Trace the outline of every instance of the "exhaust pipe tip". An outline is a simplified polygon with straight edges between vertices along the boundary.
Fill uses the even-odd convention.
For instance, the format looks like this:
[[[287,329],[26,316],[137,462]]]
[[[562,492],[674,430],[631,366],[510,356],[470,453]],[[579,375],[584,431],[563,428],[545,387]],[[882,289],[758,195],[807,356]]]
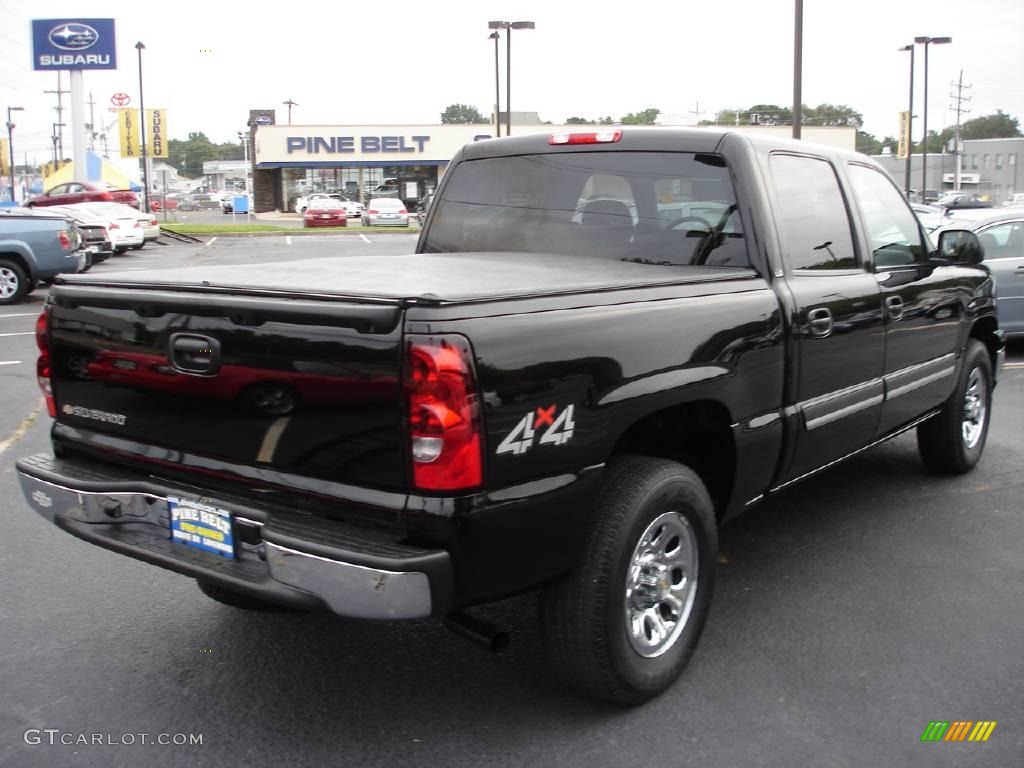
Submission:
[[[497,655],[503,653],[508,647],[510,643],[510,637],[507,632],[484,620],[457,610],[445,617],[442,623],[452,632],[484,648]]]

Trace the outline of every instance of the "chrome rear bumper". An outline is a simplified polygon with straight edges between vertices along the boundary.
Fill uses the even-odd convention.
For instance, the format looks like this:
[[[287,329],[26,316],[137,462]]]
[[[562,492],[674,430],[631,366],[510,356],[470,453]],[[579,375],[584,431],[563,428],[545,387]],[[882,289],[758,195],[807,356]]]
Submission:
[[[442,550],[425,550],[367,538],[340,523],[324,520],[307,521],[297,517],[287,522],[225,502],[223,506],[232,512],[236,543],[235,558],[220,557],[171,540],[167,496],[189,496],[191,492],[170,487],[153,487],[153,480],[103,478],[92,465],[40,455],[18,461],[18,475],[24,495],[36,512],[65,531],[94,544],[196,578],[262,599],[310,610],[323,608],[342,616],[385,620],[418,619],[444,614],[451,582],[449,554]],[[152,487],[122,489],[135,484]]]

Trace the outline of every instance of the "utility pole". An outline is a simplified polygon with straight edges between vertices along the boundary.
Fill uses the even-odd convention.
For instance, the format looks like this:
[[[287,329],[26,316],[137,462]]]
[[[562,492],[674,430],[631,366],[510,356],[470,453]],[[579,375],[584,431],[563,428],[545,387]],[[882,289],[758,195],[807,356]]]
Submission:
[[[700,110],[699,99],[696,102],[694,109],[688,110],[688,113],[694,116],[697,120],[699,124],[701,115],[705,114],[705,111]]]
[[[69,94],[70,90],[63,89],[62,82],[62,71],[58,69],[58,86],[57,90],[43,90],[44,94],[56,94],[58,103],[55,109],[58,114],[57,125],[64,125],[63,114],[64,109],[62,98],[64,94]],[[63,133],[61,129],[58,138],[58,150],[60,154],[60,159],[64,158],[63,141]]]
[[[963,103],[971,101],[971,97],[964,95],[964,90],[972,87],[963,85],[963,70],[961,69],[958,81],[950,84],[956,90],[949,95],[954,102],[953,110],[956,114],[955,143],[956,160],[955,165],[955,190],[961,190],[962,155],[961,148],[961,115],[971,112],[969,108],[965,107]]]
[[[89,147],[90,151],[95,151],[95,140],[96,136],[95,125],[94,108],[95,104],[92,91],[90,93],[88,102],[90,110],[90,121],[88,125],[89,135]]]
[[[288,106],[288,124],[291,125],[292,115],[292,106],[298,106],[298,104],[292,100],[289,99],[281,103]]]

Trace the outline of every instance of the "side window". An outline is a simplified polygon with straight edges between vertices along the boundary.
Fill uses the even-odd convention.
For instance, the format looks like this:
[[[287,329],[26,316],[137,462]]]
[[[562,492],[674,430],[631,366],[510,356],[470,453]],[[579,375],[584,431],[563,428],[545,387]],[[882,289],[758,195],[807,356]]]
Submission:
[[[928,261],[928,250],[922,238],[917,219],[897,189],[883,173],[871,167],[851,163],[849,171],[853,192],[864,218],[875,268],[877,270]]]
[[[784,238],[784,250],[792,269],[843,269],[856,268],[857,264],[849,217],[834,169],[827,160],[782,154],[774,154],[770,162]]]
[[[47,194],[51,196],[61,195],[66,193],[68,185],[64,184],[63,185],[59,185],[51,189]]]
[[[1019,221],[1005,223],[990,227],[980,232],[978,236],[984,251],[984,257],[986,261],[1003,258],[1019,258],[1024,257],[1024,222]]]

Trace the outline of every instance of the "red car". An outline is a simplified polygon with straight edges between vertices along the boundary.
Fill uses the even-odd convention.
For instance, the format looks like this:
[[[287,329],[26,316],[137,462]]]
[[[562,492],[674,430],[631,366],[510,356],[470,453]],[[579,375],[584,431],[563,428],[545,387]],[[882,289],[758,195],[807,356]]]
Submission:
[[[136,193],[129,190],[118,190],[100,182],[69,182],[54,187],[44,194],[33,198],[26,202],[26,207],[38,207],[58,205],[67,205],[88,202],[116,202],[139,208],[139,201]]]
[[[341,201],[330,198],[318,198],[310,201],[309,206],[305,211],[303,215],[305,227],[346,227],[348,214]]]
[[[169,197],[166,199],[160,196],[151,196],[150,201],[151,212],[157,212],[162,210],[165,208],[169,211],[177,210],[179,205],[178,199]]]

